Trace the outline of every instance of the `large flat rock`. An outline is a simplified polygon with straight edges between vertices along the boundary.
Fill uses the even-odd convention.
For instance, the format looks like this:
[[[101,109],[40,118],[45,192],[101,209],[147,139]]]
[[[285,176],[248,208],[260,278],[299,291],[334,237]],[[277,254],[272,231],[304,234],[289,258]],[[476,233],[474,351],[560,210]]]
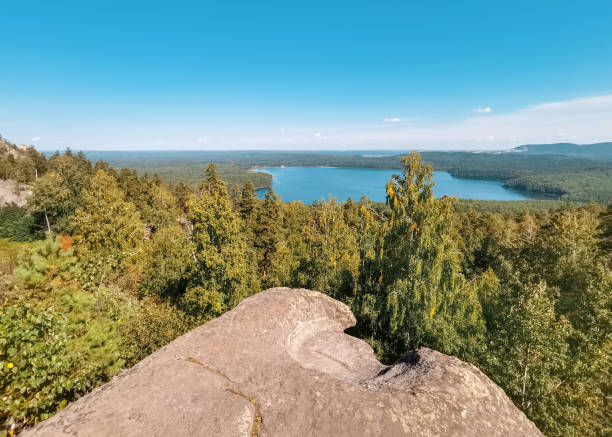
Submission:
[[[182,336],[93,392],[81,398],[53,417],[23,434],[29,436],[332,436],[480,436],[518,436],[541,435],[533,423],[519,411],[501,389],[476,368],[457,359],[428,349],[409,354],[393,366],[385,366],[377,361],[369,345],[342,332],[356,322],[346,305],[315,291],[275,288],[250,297],[228,313]]]

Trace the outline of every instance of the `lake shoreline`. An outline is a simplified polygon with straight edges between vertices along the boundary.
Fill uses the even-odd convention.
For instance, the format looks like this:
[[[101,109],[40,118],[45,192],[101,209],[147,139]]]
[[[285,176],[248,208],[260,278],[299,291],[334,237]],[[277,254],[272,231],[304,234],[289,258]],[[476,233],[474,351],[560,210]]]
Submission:
[[[461,199],[472,200],[507,201],[508,202],[520,202],[532,200],[559,200],[559,196],[527,190],[520,188],[511,187],[506,185],[506,180],[498,178],[474,178],[455,176],[452,171],[433,169],[434,173],[445,173],[450,175],[454,179],[465,181],[497,182],[501,184],[504,189],[510,192],[515,193],[525,198],[522,199],[483,199],[455,196]],[[397,170],[400,175],[400,169],[392,168],[345,167],[331,166],[321,166],[323,165],[311,166],[302,165],[298,166],[285,165],[281,166],[254,166],[248,169],[253,172],[269,174],[272,178],[272,187],[259,187],[254,190],[257,192],[267,191],[274,186],[275,173],[268,170],[275,169],[335,169],[358,170],[385,171],[393,171]]]
[[[401,173],[398,169],[363,168],[328,166],[256,166],[249,170],[272,175],[272,189],[286,201],[300,200],[305,203],[311,203],[331,196],[343,202],[349,198],[358,199],[364,195],[375,202],[384,201],[384,187],[393,175]],[[506,187],[503,180],[475,178],[458,178],[450,172],[441,170],[434,170],[435,193],[436,197],[449,196],[457,197],[461,199],[511,201],[555,199],[522,190]],[[267,188],[256,190],[260,198],[267,192]]]

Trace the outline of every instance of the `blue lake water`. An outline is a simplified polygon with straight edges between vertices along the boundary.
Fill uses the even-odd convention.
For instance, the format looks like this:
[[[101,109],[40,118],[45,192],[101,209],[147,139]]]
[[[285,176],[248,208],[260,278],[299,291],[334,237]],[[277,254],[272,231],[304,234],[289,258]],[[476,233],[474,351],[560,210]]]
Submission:
[[[299,200],[305,203],[309,204],[316,200],[326,199],[330,195],[340,201],[345,201],[350,197],[357,202],[364,194],[373,201],[384,202],[386,197],[385,186],[393,174],[398,174],[400,170],[360,169],[348,168],[285,167],[281,168],[268,168],[257,170],[267,172],[273,175],[273,189],[285,201],[292,201]],[[434,176],[434,196],[439,197],[447,195],[463,198],[486,200],[525,200],[530,198],[520,193],[503,187],[503,183],[499,181],[455,178],[447,172],[435,171]],[[256,191],[259,197],[264,197],[267,189],[261,189]]]

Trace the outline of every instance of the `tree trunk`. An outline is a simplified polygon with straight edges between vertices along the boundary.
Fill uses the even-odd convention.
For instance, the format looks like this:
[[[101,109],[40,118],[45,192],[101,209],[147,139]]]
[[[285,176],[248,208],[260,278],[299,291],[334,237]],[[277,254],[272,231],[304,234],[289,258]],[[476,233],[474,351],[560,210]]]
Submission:
[[[45,210],[45,218],[48,232],[51,232],[50,224],[48,218],[47,212]]]
[[[524,409],[526,407],[525,406],[526,384],[528,375],[528,365],[526,362],[525,367],[523,379],[522,398],[522,405]],[[528,346],[527,352],[526,361],[528,360],[530,348]]]

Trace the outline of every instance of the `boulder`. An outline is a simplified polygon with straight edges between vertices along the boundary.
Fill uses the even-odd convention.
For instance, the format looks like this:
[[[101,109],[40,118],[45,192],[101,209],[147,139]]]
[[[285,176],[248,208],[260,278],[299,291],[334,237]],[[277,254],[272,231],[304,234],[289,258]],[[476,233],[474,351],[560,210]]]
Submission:
[[[424,349],[408,354],[390,367],[378,362],[368,344],[342,332],[355,324],[355,318],[347,306],[321,293],[301,289],[275,288],[249,297],[231,311],[182,336],[99,388],[81,398],[56,415],[24,433],[28,436],[348,436],[529,436],[542,434],[495,384],[474,366],[432,350]]]

